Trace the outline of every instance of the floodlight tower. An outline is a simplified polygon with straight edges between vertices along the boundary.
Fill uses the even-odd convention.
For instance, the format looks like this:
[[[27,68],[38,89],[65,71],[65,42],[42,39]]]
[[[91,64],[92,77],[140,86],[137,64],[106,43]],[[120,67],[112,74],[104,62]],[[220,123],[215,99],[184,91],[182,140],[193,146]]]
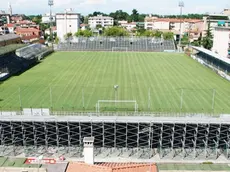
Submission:
[[[116,105],[117,98],[118,96],[118,92],[117,94],[119,86],[120,85],[114,85],[115,97],[115,107]]]
[[[180,13],[180,32],[179,41],[179,45],[181,48],[181,44],[182,30],[182,10],[184,6],[184,2],[183,1],[179,1]]]
[[[53,40],[52,27],[52,19],[53,21],[52,12],[52,7],[54,4],[53,0],[48,0],[48,4],[50,7],[50,14],[49,18],[50,24],[50,38],[52,47],[53,49]]]

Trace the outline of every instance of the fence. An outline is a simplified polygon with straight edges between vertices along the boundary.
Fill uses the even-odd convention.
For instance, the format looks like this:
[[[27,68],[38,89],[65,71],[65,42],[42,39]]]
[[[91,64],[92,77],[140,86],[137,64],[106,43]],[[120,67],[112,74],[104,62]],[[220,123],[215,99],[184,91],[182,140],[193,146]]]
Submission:
[[[173,40],[166,40],[157,38],[141,37],[88,37],[90,38],[84,37],[78,37],[71,40],[71,41],[58,44],[57,49],[57,50],[62,51],[125,51],[133,51],[160,52],[169,50],[170,51],[175,51],[175,45]]]

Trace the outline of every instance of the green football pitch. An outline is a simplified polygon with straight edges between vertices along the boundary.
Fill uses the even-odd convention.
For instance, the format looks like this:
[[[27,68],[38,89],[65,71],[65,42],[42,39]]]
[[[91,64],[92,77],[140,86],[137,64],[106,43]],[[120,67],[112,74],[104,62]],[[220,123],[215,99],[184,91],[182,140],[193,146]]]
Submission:
[[[138,111],[143,112],[173,112],[212,113],[219,113],[230,114],[230,82],[220,77],[216,73],[183,54],[171,53],[113,52],[56,52],[48,57],[40,63],[27,71],[17,76],[13,76],[0,85],[0,110],[18,110],[21,108],[50,108],[55,111],[95,111],[95,107],[98,100],[136,100],[138,105]],[[134,111],[134,103],[100,103],[100,111]],[[113,85],[119,86],[116,90]]]

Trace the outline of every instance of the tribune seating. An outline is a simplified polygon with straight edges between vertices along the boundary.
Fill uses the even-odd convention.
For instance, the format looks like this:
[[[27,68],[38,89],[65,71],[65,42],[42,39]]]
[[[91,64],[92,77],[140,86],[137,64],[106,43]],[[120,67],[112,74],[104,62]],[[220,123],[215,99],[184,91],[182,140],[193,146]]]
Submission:
[[[70,42],[60,43],[57,47],[58,50],[67,51],[112,51],[113,47],[124,47],[128,50],[126,51],[148,51],[161,52],[167,50],[175,50],[174,40],[168,40],[149,38],[145,37],[143,38],[139,38],[133,37],[135,38],[125,37],[92,37],[88,38],[80,37],[75,39]]]
[[[40,45],[41,44],[32,44],[32,45],[16,50],[16,53],[14,52],[7,53],[0,56],[0,80],[3,80],[10,76],[15,74],[18,73],[23,72],[29,68],[33,65],[38,61],[38,59],[37,55],[46,51],[47,51],[48,48],[45,47]]]

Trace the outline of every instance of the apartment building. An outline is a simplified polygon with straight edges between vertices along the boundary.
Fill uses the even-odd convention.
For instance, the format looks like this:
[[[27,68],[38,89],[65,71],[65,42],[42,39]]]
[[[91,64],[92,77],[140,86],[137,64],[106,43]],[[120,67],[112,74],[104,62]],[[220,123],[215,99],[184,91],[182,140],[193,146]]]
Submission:
[[[107,16],[97,15],[98,16],[89,17],[88,22],[89,25],[91,29],[98,27],[96,26],[101,25],[102,27],[106,27],[113,26],[114,24],[114,19],[111,17]]]

